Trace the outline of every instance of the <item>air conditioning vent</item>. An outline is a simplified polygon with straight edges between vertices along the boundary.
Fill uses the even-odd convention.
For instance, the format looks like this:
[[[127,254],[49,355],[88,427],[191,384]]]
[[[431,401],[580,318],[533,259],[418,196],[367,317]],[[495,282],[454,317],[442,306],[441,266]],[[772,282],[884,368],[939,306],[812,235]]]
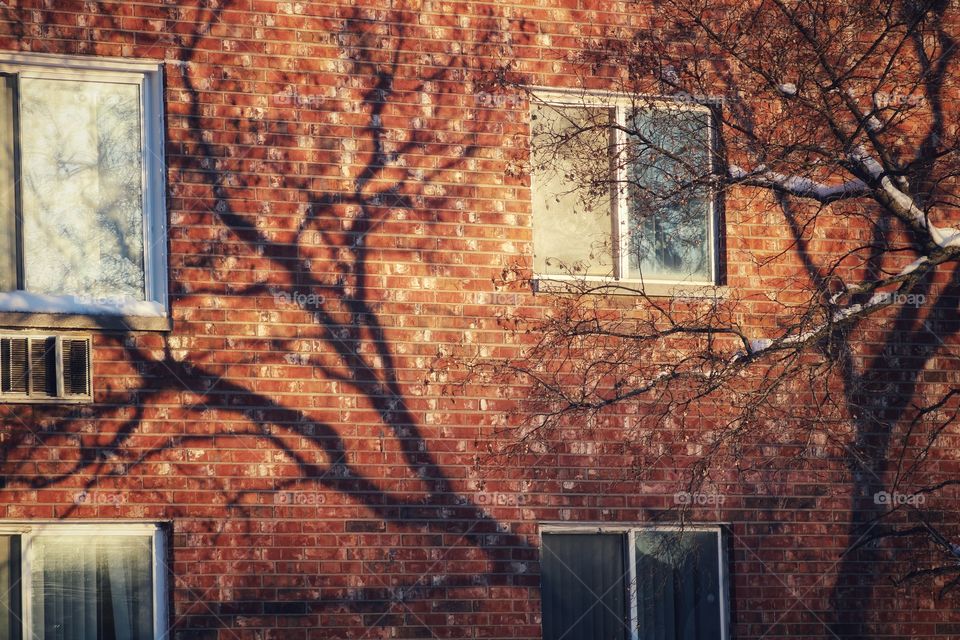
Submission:
[[[65,396],[80,396],[87,397],[91,396],[90,381],[90,343],[89,339],[62,338],[61,343],[61,357],[63,376],[63,387]]]
[[[84,402],[93,399],[90,380],[91,344],[89,337],[37,336],[21,336],[0,336],[0,402]]]

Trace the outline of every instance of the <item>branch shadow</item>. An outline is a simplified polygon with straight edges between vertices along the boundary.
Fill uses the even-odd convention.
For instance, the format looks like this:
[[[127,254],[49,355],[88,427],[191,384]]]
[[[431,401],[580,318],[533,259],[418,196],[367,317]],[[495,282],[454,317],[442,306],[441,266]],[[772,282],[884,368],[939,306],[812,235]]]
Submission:
[[[157,350],[132,332],[107,339],[137,371],[135,388],[105,390],[114,408],[49,409],[51,427],[4,443],[2,460],[6,486],[42,490],[68,486],[86,493],[138,474],[194,448],[216,448],[234,438],[269,446],[273,456],[297,472],[254,482],[214,477],[197,479],[184,465],[183,487],[217,491],[216,509],[167,508],[171,517],[202,518],[187,529],[207,546],[238,548],[252,559],[261,555],[261,517],[278,508],[262,501],[289,490],[339,494],[361,514],[345,523],[348,533],[388,536],[399,531],[416,537],[429,562],[402,564],[397,560],[381,576],[368,559],[344,589],[339,575],[301,575],[298,588],[278,589],[275,601],[253,590],[207,589],[188,572],[175,571],[178,619],[174,631],[177,637],[204,638],[237,624],[237,616],[314,616],[319,613],[360,614],[364,627],[400,626],[417,635],[432,635],[422,612],[457,612],[463,608],[458,592],[494,587],[535,588],[517,562],[537,559],[536,549],[455,485],[443,463],[442,441],[427,436],[410,404],[410,380],[402,379],[389,327],[382,322],[371,263],[384,251],[393,219],[422,217],[428,227],[456,215],[455,194],[429,197],[430,185],[485,153],[477,132],[498,127],[494,109],[480,110],[475,131],[450,135],[463,152],[448,154],[414,180],[397,160],[422,154],[430,145],[453,144],[435,136],[429,126],[410,130],[408,141],[390,139],[390,107],[433,83],[453,86],[423,118],[437,125],[465,114],[463,79],[483,56],[484,41],[473,51],[434,54],[418,79],[400,95],[396,87],[399,76],[409,86],[410,65],[419,52],[406,33],[417,28],[418,12],[393,11],[372,18],[362,9],[350,9],[326,37],[339,48],[343,76],[361,88],[359,104],[352,104],[346,83],[344,99],[295,100],[294,123],[284,120],[292,111],[246,119],[242,114],[226,119],[222,132],[212,125],[205,100],[210,83],[193,68],[203,69],[202,45],[232,3],[201,7],[194,33],[172,36],[182,56],[168,80],[168,93],[178,89],[185,102],[183,157],[168,157],[174,175],[186,182],[198,176],[203,180],[191,193],[174,193],[181,205],[206,202],[210,221],[222,231],[217,241],[193,243],[205,251],[183,254],[171,248],[172,309],[188,333],[204,299],[221,296],[255,301],[266,317],[288,317],[301,326],[294,335],[251,336],[265,351],[239,354],[224,364],[198,348],[181,353],[166,338]],[[373,410],[386,433],[400,455],[401,473],[373,477],[353,459],[352,441],[343,435],[345,426],[317,418],[309,408],[284,404],[275,394],[230,373],[254,365],[289,364],[288,356],[312,371],[310,375]],[[268,231],[240,203],[270,178],[244,170],[245,157],[232,157],[220,144],[221,140],[261,139],[251,165],[275,170],[302,204],[296,227],[281,234]],[[347,189],[348,173],[338,165],[329,189],[314,188],[322,181],[284,158],[283,137],[311,126],[332,137],[352,131],[333,165],[363,164]],[[178,277],[200,269],[218,274],[223,257],[233,252],[274,272],[270,282],[217,281],[200,289]],[[182,435],[154,439],[145,425],[155,408],[173,400],[179,400],[176,414],[184,424]],[[80,445],[68,468],[39,476],[30,460],[70,439]],[[119,421],[111,434],[78,435],[74,432],[102,417]],[[496,7],[486,7],[473,19],[490,35],[499,31]],[[427,234],[409,244],[431,265],[438,250]],[[225,417],[242,426],[192,432],[190,421],[221,422]],[[445,558],[467,559],[471,571],[449,572]],[[326,112],[345,120],[364,118],[364,124],[339,128]],[[175,532],[173,563],[190,540]],[[74,504],[59,517],[83,516],[84,504]],[[177,34],[179,8],[170,8],[170,34]],[[315,352],[303,354],[297,344],[306,339],[319,345]],[[460,31],[455,18],[450,21],[454,41],[470,42]],[[315,78],[309,73],[291,73],[291,80]],[[307,516],[316,509],[284,511]]]

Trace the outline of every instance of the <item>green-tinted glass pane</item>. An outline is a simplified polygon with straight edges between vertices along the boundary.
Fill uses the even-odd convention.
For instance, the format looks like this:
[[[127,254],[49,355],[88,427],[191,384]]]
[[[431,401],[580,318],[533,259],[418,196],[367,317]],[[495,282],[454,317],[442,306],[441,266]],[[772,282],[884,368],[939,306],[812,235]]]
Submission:
[[[719,570],[718,534],[713,531],[641,531],[636,534],[636,570],[639,637],[644,638],[671,640],[722,640],[722,585]]]
[[[618,534],[544,534],[541,558],[541,590],[544,640],[623,640],[629,636],[628,630],[626,598],[627,564],[625,560],[625,536]]]
[[[628,177],[630,237],[629,248],[629,276],[636,279],[704,282],[711,281],[713,260],[710,222],[712,214],[711,188],[708,184],[711,172],[711,130],[709,112],[702,110],[667,108],[638,109],[632,120],[637,135],[631,137]]]
[[[16,131],[14,121],[14,108],[16,97],[16,77],[8,75],[0,75],[0,291],[11,291],[17,288],[17,270],[16,199]]]
[[[21,622],[22,612],[20,601],[21,584],[20,577],[21,558],[20,553],[20,536],[14,535],[0,535],[0,640],[20,640],[22,636]]]

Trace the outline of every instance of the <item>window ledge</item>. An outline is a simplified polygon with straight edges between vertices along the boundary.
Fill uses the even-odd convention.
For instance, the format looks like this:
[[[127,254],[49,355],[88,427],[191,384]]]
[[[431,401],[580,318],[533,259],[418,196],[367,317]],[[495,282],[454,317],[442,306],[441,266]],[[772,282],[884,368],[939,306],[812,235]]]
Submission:
[[[112,332],[145,331],[171,331],[173,327],[172,320],[165,316],[90,315],[62,313],[40,313],[5,311],[0,310],[0,327],[7,328],[54,329],[74,329],[97,330]]]
[[[100,297],[38,294],[24,291],[0,292],[0,327],[40,328],[45,329],[88,329],[119,332],[134,331],[170,331],[173,325],[164,306],[154,301],[141,301],[120,297]]]
[[[589,279],[572,277],[538,276],[533,279],[533,288],[536,293],[561,293],[657,297],[661,298],[724,299],[728,297],[729,291],[728,287],[722,285],[671,283],[646,283],[637,280]]]

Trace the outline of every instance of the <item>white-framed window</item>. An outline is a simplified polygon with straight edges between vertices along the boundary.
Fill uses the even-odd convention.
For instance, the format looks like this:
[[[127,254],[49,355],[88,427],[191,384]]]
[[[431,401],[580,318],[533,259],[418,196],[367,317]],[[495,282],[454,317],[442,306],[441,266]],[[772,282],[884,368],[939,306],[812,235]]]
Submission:
[[[715,113],[709,105],[603,93],[533,91],[531,101],[531,178],[535,274],[546,280],[572,278],[662,284],[717,285],[719,278],[719,209],[714,179],[717,169]]]
[[[725,640],[729,639],[728,584],[724,536],[719,526],[641,527],[597,525],[564,525],[542,525],[540,563],[543,640],[579,640],[596,639],[639,640],[650,638],[665,640]]]
[[[6,52],[0,52],[0,311],[165,316],[167,305],[165,185],[163,154],[162,72],[159,63],[121,59]]]
[[[92,638],[107,640],[160,640],[167,638],[166,575],[164,557],[164,540],[161,528],[154,524],[85,523],[81,524],[0,522],[0,637],[12,640],[85,640]]]

